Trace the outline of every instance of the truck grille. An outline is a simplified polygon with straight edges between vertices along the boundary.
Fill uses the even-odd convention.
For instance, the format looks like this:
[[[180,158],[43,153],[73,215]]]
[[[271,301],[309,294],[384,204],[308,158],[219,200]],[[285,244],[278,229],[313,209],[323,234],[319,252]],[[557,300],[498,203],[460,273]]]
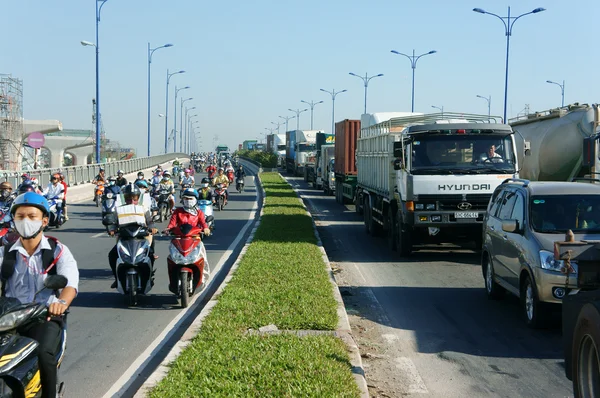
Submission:
[[[438,211],[486,210],[492,194],[472,194],[462,195],[458,194],[456,195],[419,195],[415,203],[435,203],[436,207]],[[464,204],[462,208],[458,206],[465,203],[470,205],[470,207],[466,208],[463,208],[469,206]]]

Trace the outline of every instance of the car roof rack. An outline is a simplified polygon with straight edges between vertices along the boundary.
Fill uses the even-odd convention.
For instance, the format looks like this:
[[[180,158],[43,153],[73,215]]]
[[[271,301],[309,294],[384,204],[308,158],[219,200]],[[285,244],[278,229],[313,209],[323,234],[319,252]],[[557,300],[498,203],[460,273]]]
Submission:
[[[530,181],[526,179],[512,178],[508,178],[503,181],[502,184],[511,183],[522,183],[523,185],[523,187],[527,187],[529,185]]]

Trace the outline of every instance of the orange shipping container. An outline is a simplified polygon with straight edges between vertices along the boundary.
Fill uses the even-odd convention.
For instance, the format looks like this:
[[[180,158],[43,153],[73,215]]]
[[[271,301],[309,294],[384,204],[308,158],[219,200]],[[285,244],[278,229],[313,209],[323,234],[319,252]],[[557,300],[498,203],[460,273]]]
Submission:
[[[361,123],[360,120],[352,120],[346,119],[335,124],[335,160],[334,164],[335,174],[352,175],[356,175],[357,171],[355,157],[356,146],[361,127]]]

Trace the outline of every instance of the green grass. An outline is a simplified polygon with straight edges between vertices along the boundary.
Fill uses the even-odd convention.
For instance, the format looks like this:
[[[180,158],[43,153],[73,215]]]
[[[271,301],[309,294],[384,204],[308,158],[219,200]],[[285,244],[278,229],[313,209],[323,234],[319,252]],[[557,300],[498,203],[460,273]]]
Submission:
[[[353,378],[345,345],[340,339],[327,335],[299,337],[291,334],[273,335],[249,335],[246,330],[274,324],[281,330],[335,330],[337,323],[336,303],[321,254],[316,243],[311,221],[292,188],[277,173],[262,173],[261,177],[266,193],[264,213],[255,236],[232,279],[219,298],[217,304],[203,322],[200,332],[171,366],[169,373],[150,393],[151,397],[347,397],[357,397],[359,393]]]

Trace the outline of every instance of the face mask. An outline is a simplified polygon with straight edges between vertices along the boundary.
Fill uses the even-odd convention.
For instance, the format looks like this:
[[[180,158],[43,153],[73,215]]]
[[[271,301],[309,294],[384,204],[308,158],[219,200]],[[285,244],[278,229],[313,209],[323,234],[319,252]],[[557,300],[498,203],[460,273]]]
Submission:
[[[26,219],[22,220],[14,220],[15,227],[18,233],[22,238],[27,239],[31,239],[35,237],[41,231],[43,222],[42,220],[31,220]]]
[[[194,198],[190,198],[188,199],[183,199],[183,206],[186,208],[190,208],[194,207],[197,203],[197,200]]]

